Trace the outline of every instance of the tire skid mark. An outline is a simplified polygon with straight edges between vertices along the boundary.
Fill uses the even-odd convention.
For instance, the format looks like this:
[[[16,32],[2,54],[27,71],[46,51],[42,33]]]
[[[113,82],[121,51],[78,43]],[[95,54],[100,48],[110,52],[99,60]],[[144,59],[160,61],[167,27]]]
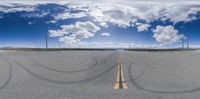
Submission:
[[[145,73],[145,69],[143,69],[141,74],[136,77],[133,78],[135,81],[141,78]],[[130,65],[134,65],[133,61],[132,63],[131,61]]]
[[[116,54],[114,52],[112,55],[111,53],[108,57],[104,58],[106,57],[101,57],[103,60],[103,62],[100,61],[100,63],[97,58],[99,58],[99,56],[95,56],[91,55],[92,57],[92,59],[96,60],[97,64],[95,65],[103,65],[107,63],[108,61],[107,60],[109,59],[114,55]],[[93,64],[93,66],[94,66],[94,65]]]
[[[90,58],[95,62],[92,64],[86,64],[82,63],[80,58],[80,56],[78,60],[80,64],[87,66],[94,66],[98,65],[98,60],[94,57]]]
[[[35,73],[30,70],[23,65],[16,61],[11,59],[12,61],[21,67],[33,76],[42,80],[53,83],[60,84],[68,84],[83,83],[87,82],[97,79],[99,77],[100,77],[111,70],[119,64],[119,63],[114,65],[110,67],[106,70],[101,73],[98,74],[92,77],[87,78],[82,80],[74,81],[64,81],[54,80],[44,77],[42,77],[42,76]]]
[[[137,78],[133,78],[131,68],[133,68],[133,63],[134,62],[130,63],[128,69],[128,73],[130,81],[132,84],[132,85],[141,90],[142,90],[153,93],[164,94],[181,94],[190,93],[198,91],[200,91],[200,87],[194,88],[194,89],[179,91],[169,91],[155,90],[146,88],[143,86],[140,85],[135,81],[139,79],[143,76],[144,73],[143,73],[139,76]]]
[[[32,61],[38,65],[35,65],[51,71],[63,73],[74,73],[86,71],[90,70],[94,68],[100,64],[101,65],[101,63],[98,63],[95,65],[94,66],[79,70],[69,71],[64,70],[60,70],[48,67],[48,66],[43,65],[28,55],[24,53],[22,53],[26,56]],[[104,59],[106,58],[103,58],[104,62],[102,64],[103,64],[107,63],[107,59],[111,58],[114,54],[111,54],[108,58]]]
[[[95,62],[92,64],[84,64],[82,65],[90,66],[94,66],[98,64],[97,59],[94,57],[90,58]],[[55,57],[62,57],[63,58],[70,57],[72,56],[59,55],[54,55],[48,54],[48,56]],[[29,55],[27,55],[24,51],[23,54],[25,54],[27,56],[33,58]],[[81,60],[80,57],[78,59],[80,63],[81,64],[82,64],[80,60]],[[31,54],[40,54],[38,53],[28,53]],[[91,54],[90,56],[92,56]],[[35,61],[36,61],[36,60],[35,59]]]
[[[90,58],[96,62],[93,64],[82,64],[80,60],[81,60],[80,57],[78,59],[80,64],[88,66],[102,65],[105,64],[107,62],[105,58],[103,58],[103,61],[105,62],[99,62],[101,63],[98,62],[97,57],[100,58],[97,56],[98,57],[94,56],[91,54],[90,55],[91,57]],[[51,55],[48,54],[48,56],[57,57],[63,57],[64,58],[69,57],[71,56],[59,55],[53,55],[49,54]],[[35,54],[40,54],[38,53],[34,53]],[[25,54],[25,53],[24,52],[24,54]],[[101,56],[101,58],[102,58],[102,57]],[[33,53],[32,53],[32,54],[33,54]]]
[[[3,58],[9,65],[9,75],[6,81],[0,86],[0,90],[4,89],[10,82],[12,77],[13,72],[11,64],[5,59]]]
[[[33,62],[37,64],[36,66],[38,66],[51,71],[63,73],[73,73],[80,72],[84,71],[89,70],[95,67],[95,66],[83,69],[79,70],[72,71],[60,70],[48,67],[48,66],[43,65],[31,57],[27,55],[26,54],[27,58],[28,58]]]

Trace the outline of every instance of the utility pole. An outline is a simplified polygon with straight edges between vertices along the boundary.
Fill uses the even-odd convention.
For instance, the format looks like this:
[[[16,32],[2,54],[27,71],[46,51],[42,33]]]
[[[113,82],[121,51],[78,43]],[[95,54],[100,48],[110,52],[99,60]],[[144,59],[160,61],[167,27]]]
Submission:
[[[182,38],[182,48],[184,48],[184,38]]]
[[[187,39],[187,50],[189,47],[189,39]]]
[[[46,32],[45,38],[46,46],[46,50],[48,47],[48,34]]]

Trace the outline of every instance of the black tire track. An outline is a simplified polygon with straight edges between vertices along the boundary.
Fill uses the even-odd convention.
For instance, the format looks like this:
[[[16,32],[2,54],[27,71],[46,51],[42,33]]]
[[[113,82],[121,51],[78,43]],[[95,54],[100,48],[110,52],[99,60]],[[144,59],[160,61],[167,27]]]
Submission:
[[[91,81],[96,79],[100,77],[108,72],[118,65],[119,63],[116,64],[110,67],[106,70],[101,73],[100,73],[96,75],[82,80],[72,81],[62,81],[54,80],[43,77],[42,76],[35,73],[30,70],[23,65],[16,61],[11,59],[12,61],[21,67],[33,76],[42,80],[53,83],[60,84],[72,84],[83,83]]]
[[[142,73],[136,77],[133,77],[133,78],[135,81],[141,78],[145,73],[145,68],[143,71],[142,69]],[[132,62],[128,65],[133,65],[135,63]],[[130,69],[130,68],[129,67],[129,69]]]
[[[2,90],[10,83],[12,76],[13,72],[12,71],[12,67],[10,63],[5,59],[3,58],[9,65],[9,75],[7,80],[0,86],[0,90]]]
[[[80,64],[87,66],[94,66],[98,64],[98,62],[96,58],[94,56],[90,55],[91,56],[93,57],[91,59],[95,62],[92,64],[81,64],[83,63],[79,60],[81,60],[80,57],[78,59]],[[70,56],[60,55],[56,55],[48,54],[48,56],[55,57],[61,57],[65,58],[68,57],[72,57]],[[29,57],[30,57],[32,56],[28,55],[23,52],[23,54],[24,54]],[[33,54],[40,54],[38,53],[30,53]],[[33,58],[32,57],[32,59],[33,59]],[[35,59],[35,61],[36,61],[36,60]]]
[[[128,69],[128,73],[130,81],[132,84],[132,85],[141,90],[142,90],[153,93],[164,94],[181,94],[190,93],[198,91],[200,91],[200,87],[194,88],[194,89],[179,91],[166,91],[158,90],[148,89],[143,86],[139,85],[136,81],[138,79],[142,77],[142,75],[138,76],[140,77],[134,78],[133,79],[131,68],[132,70],[133,64],[134,63],[130,63]]]
[[[27,59],[28,58],[32,61],[38,65],[35,65],[51,71],[63,73],[74,73],[86,71],[93,69],[97,66],[100,65],[102,65],[108,62],[106,61],[114,55],[115,54],[111,54],[109,57],[105,58],[107,59],[103,58],[104,62],[102,63],[98,63],[93,66],[83,69],[79,70],[69,71],[64,70],[60,70],[52,68],[51,68],[40,63],[28,55],[24,53],[23,53],[26,57],[27,55]]]
[[[103,62],[99,63],[98,62],[97,57],[96,57],[92,55],[90,55],[92,60],[96,61],[95,62],[94,64],[81,64],[83,63],[79,60],[81,60],[80,57],[78,59],[80,64],[87,66],[91,66],[100,65],[101,64],[102,65],[106,63],[107,62],[105,58],[103,58]],[[66,58],[66,56],[64,55],[56,55],[48,54],[48,56],[57,57],[61,57]],[[36,53],[34,54],[38,54],[40,53]],[[25,53],[24,52],[24,54],[25,54]],[[69,57],[69,56],[68,55],[68,57]]]
[[[98,60],[94,57],[90,58],[95,62],[92,64],[86,64],[82,63],[80,58],[79,56],[79,60],[78,58],[80,64],[87,66],[94,66],[98,65]]]

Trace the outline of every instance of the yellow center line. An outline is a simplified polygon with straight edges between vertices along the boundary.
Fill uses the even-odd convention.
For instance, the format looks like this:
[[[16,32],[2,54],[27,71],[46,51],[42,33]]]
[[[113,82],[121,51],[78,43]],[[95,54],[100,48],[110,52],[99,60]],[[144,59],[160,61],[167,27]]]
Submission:
[[[128,87],[125,80],[123,72],[122,63],[122,57],[120,54],[120,58],[118,58],[119,63],[118,66],[117,73],[117,77],[114,87],[114,89],[128,89]]]
[[[120,84],[119,86],[120,78],[119,80],[120,76],[119,78],[120,74],[120,71],[119,73],[120,69],[118,64],[117,77],[117,79],[114,86],[114,89],[119,89]]]

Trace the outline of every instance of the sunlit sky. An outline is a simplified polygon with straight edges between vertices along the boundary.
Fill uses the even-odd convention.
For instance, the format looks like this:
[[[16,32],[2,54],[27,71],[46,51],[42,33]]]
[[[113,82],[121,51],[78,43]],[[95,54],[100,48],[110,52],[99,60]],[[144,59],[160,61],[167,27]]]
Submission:
[[[138,1],[137,0],[133,1],[128,0],[122,1],[118,0],[106,2],[106,1],[91,0],[83,1],[85,0],[78,1],[74,0],[70,1],[43,1],[37,0],[29,1],[16,0],[12,1],[4,1],[0,2],[0,47],[14,46],[15,47],[45,47],[45,36],[48,35],[48,41],[49,47],[55,48],[62,47],[129,47],[127,46],[136,47],[181,47],[181,40],[189,41],[191,47],[200,47],[200,1],[196,0],[190,1],[167,1],[163,2],[157,1],[146,1],[142,0]]]

